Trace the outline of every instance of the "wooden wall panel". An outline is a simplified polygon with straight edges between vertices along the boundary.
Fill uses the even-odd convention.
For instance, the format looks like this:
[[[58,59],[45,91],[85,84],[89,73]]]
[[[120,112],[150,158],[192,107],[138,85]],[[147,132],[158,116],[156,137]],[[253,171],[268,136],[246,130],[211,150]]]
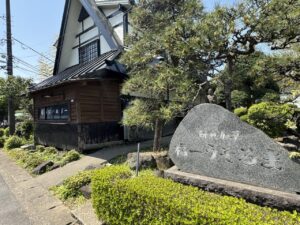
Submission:
[[[76,103],[75,103],[77,99],[76,93],[78,89],[78,84],[74,83],[72,84],[64,85],[57,87],[47,89],[33,94],[34,104],[34,117],[36,122],[38,119],[38,109],[42,107],[51,106],[60,104],[64,104],[66,103],[70,105],[70,122],[77,122]]]
[[[111,122],[117,122],[121,120],[122,112],[121,112],[120,89],[120,81],[105,80],[100,82],[92,81],[88,82],[74,83],[53,88],[34,94],[35,115],[36,121],[38,118],[38,108],[58,104],[68,103],[70,106],[70,123],[88,123]],[[49,98],[44,96],[52,96]]]

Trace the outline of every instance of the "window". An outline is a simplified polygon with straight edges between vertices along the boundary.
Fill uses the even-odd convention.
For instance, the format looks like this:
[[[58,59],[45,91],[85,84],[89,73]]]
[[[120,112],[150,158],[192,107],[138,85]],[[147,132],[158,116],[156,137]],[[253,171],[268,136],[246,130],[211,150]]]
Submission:
[[[40,108],[39,111],[39,120],[68,120],[69,118],[69,109],[68,104],[62,104],[64,105],[47,106],[49,107]]]
[[[90,61],[96,58],[100,55],[100,44],[99,40],[97,40],[79,48],[79,63],[85,63]]]
[[[46,118],[45,108],[40,108],[39,111],[39,119],[41,120],[45,120]]]

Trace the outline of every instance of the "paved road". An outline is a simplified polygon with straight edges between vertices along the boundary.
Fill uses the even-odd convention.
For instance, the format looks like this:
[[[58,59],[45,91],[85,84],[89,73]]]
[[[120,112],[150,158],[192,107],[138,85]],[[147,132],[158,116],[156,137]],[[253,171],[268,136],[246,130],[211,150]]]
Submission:
[[[0,174],[0,225],[29,225],[31,224],[29,220],[24,214],[21,207],[18,202],[14,196],[10,191],[8,187]]]

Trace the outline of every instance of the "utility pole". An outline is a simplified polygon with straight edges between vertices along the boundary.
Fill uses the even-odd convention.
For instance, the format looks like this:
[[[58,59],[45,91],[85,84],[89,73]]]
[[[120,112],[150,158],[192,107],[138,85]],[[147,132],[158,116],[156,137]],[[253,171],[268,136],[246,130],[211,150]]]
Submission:
[[[11,76],[13,76],[13,62],[12,45],[12,41],[11,22],[11,17],[10,0],[6,0],[6,17],[7,45],[7,72],[8,78]],[[9,129],[10,135],[13,135],[15,131],[15,113],[14,109],[13,96],[10,95],[8,99],[8,117]]]

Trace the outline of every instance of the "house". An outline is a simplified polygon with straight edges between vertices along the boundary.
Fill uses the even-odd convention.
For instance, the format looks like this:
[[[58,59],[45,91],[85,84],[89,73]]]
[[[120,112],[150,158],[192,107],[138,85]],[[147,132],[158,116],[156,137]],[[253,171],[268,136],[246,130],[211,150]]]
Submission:
[[[30,88],[30,92],[34,102],[35,143],[54,146],[63,149],[73,149],[85,150],[97,148],[106,143],[118,142],[124,140],[124,129],[120,124],[123,106],[120,96],[120,86],[126,76],[126,72],[123,66],[116,61],[123,49],[124,37],[130,28],[128,21],[128,12],[133,4],[128,0],[66,0],[64,12],[59,39],[57,43],[57,51],[53,76]]]
[[[127,140],[153,139],[153,131],[137,128],[121,127],[122,116],[127,100],[122,100],[121,93],[121,85],[126,77],[126,68],[117,61],[124,48],[124,37],[131,29],[129,21],[129,13],[133,3],[129,0],[66,0],[59,39],[56,44],[57,50],[53,76],[30,88],[30,92],[34,102],[35,143],[40,144],[54,146],[61,149],[77,149],[82,151],[92,149],[96,149],[107,144],[117,143]],[[163,131],[163,135],[168,135],[173,133],[179,122],[175,120],[166,125]],[[135,93],[130,93],[131,97],[141,97]]]

